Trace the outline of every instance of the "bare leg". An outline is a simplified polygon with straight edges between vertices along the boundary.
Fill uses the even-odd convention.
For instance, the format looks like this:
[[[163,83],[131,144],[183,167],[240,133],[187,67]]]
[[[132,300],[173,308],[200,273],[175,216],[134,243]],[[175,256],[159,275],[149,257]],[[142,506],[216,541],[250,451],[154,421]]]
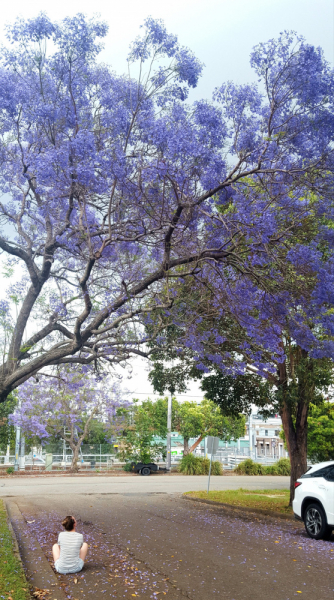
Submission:
[[[54,562],[59,559],[60,555],[60,546],[58,544],[54,544],[52,548],[52,551]]]
[[[85,542],[84,542],[81,548],[79,553],[79,557],[83,560],[85,560],[88,550],[88,544]]]

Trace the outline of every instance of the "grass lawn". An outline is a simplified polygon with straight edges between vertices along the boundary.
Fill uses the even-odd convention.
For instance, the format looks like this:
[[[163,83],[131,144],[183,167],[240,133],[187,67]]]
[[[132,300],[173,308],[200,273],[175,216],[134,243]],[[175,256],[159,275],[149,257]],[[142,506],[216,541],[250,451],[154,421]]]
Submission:
[[[4,598],[7,600],[27,600],[31,598],[27,582],[20,561],[14,552],[13,542],[10,530],[8,528],[6,517],[6,513],[3,502],[0,500],[0,598]]]
[[[252,508],[257,508],[279,512],[285,514],[293,514],[292,508],[288,506],[289,502],[289,490],[248,490],[241,488],[236,490],[216,491],[210,491],[208,495],[206,491],[190,492],[186,492],[187,495],[195,498],[206,499],[213,501],[226,503],[235,506],[240,506]]]

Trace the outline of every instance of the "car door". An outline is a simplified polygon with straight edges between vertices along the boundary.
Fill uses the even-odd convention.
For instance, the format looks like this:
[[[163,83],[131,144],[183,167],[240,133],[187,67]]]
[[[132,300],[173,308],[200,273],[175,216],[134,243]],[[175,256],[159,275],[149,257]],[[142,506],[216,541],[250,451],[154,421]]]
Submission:
[[[326,493],[324,497],[324,507],[326,511],[327,519],[328,524],[334,526],[334,464],[328,471],[323,478],[323,482],[326,488]]]
[[[332,471],[333,465],[328,465],[317,470],[306,473],[300,478],[306,482],[304,493],[308,496],[314,497],[316,500],[320,501],[326,512],[327,520],[330,524],[330,519],[333,519],[333,507],[331,503],[330,497],[333,498],[333,482],[327,481],[326,477],[329,477],[329,473]]]

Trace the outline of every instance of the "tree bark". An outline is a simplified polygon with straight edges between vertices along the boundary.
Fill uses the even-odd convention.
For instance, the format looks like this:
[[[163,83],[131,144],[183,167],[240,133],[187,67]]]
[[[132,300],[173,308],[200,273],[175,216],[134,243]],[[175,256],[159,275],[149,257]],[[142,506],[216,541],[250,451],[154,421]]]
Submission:
[[[307,421],[308,407],[305,403],[299,402],[298,405],[298,410],[301,410],[302,414],[302,418],[299,423],[294,426],[290,410],[285,402],[281,411],[282,423],[288,449],[291,467],[290,484],[290,506],[294,498],[294,486],[297,479],[306,472],[307,468]]]
[[[183,456],[186,456],[189,452],[189,438],[184,438],[184,449]]]
[[[81,447],[81,443],[77,444],[79,445],[71,445],[72,453],[73,451],[72,461],[70,469],[71,474],[72,473],[77,473],[79,470],[78,464],[80,445]]]
[[[188,452],[189,454],[193,452],[203,439],[206,435],[207,434],[203,434],[199,436],[199,437],[189,449]]]
[[[299,348],[298,365],[298,370],[297,403],[294,409],[294,414],[296,417],[294,425],[289,398],[285,364],[281,365],[279,374],[282,396],[281,412],[282,423],[289,454],[291,467],[290,484],[290,506],[294,498],[295,482],[299,478],[307,471],[307,438],[309,405],[313,398],[314,392],[313,361],[308,359],[308,352]]]

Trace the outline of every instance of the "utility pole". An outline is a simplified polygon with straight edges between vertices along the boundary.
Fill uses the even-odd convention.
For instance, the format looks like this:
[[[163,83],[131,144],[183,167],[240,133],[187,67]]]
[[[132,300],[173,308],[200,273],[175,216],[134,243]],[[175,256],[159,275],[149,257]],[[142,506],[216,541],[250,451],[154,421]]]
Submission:
[[[249,447],[250,457],[252,460],[253,455],[252,438],[252,424],[251,413],[250,411],[249,418]]]
[[[64,438],[63,439],[63,463],[65,467],[66,470],[66,442]],[[64,436],[65,434],[65,426],[64,428]]]
[[[5,463],[9,463],[10,461],[10,433],[8,436],[8,442],[7,446],[5,459]]]
[[[15,450],[15,456],[14,467],[14,471],[18,471],[19,469],[19,460],[20,442],[20,438],[21,430],[20,426],[16,426],[16,431]]]
[[[23,435],[21,436],[20,449],[20,455],[19,466],[20,470],[25,470],[25,436]]]
[[[167,445],[166,452],[167,450],[166,457],[166,470],[169,471],[171,470],[171,438],[172,416],[172,390],[170,390],[170,395],[168,396],[167,425]]]

